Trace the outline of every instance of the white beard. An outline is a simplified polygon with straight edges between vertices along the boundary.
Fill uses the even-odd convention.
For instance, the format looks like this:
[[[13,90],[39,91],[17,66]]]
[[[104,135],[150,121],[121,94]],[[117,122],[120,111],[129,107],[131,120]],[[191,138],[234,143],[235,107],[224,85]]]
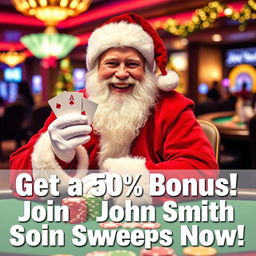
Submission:
[[[99,104],[94,117],[93,126],[94,130],[100,135],[100,151],[98,157],[99,168],[101,168],[104,160],[108,158],[117,158],[129,155],[131,144],[135,138],[139,133],[139,129],[144,126],[150,113],[150,109],[154,104],[156,100],[158,91],[157,87],[156,76],[150,73],[146,67],[144,80],[142,82],[129,78],[129,81],[124,81],[135,85],[130,92],[118,93],[108,88],[109,80],[98,81],[98,68],[96,64],[96,67],[86,75],[86,87],[89,99]],[[113,80],[117,82],[116,79]]]

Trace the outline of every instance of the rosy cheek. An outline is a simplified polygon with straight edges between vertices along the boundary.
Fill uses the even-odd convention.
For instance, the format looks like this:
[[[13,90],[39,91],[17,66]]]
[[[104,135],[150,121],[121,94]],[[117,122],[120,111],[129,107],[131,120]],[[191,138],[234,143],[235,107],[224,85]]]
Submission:
[[[141,82],[142,81],[144,76],[144,72],[136,71],[138,72],[134,72],[133,74],[133,78]]]
[[[115,72],[113,70],[107,69],[100,69],[99,72],[99,78],[102,80],[111,78],[114,74]]]

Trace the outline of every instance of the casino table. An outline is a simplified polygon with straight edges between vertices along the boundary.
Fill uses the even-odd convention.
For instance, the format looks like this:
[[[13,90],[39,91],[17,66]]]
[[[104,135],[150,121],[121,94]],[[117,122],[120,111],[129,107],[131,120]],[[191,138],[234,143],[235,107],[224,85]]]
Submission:
[[[206,114],[198,116],[199,121],[200,120],[204,120],[208,121],[212,123],[216,126],[219,131],[222,138],[226,138],[234,140],[249,140],[248,135],[249,137],[249,132],[245,124],[246,123],[237,123],[232,120],[232,118],[235,114],[235,112],[233,111],[229,111],[227,112],[218,112]]]
[[[49,229],[62,229],[65,233],[65,240],[66,242],[64,247],[44,247],[40,245],[36,247],[31,247],[27,245],[16,247],[10,245],[9,240],[11,238],[10,231],[11,226],[18,224],[18,216],[23,216],[23,207],[24,201],[12,198],[0,199],[0,215],[1,219],[0,224],[0,256],[15,255],[41,255],[64,254],[71,254],[75,256],[84,256],[87,252],[103,250],[105,251],[118,250],[129,250],[134,252],[138,256],[140,255],[140,251],[142,248],[132,246],[124,247],[117,246],[111,247],[91,247],[87,245],[83,247],[77,247],[72,244],[71,240],[73,236],[71,231],[73,226],[78,224],[61,223],[49,223]],[[233,205],[235,212],[235,221],[233,222],[216,223],[212,222],[193,223],[181,222],[167,223],[162,218],[163,211],[162,207],[157,207],[157,220],[161,225],[159,231],[162,229],[169,229],[173,231],[173,238],[174,242],[172,246],[178,256],[182,255],[182,248],[180,245],[180,225],[185,225],[186,223],[189,227],[194,224],[198,225],[200,230],[205,229],[213,230],[218,229],[235,229],[239,225],[245,225],[245,245],[239,248],[236,242],[234,246],[227,247],[229,246],[219,247],[215,244],[211,245],[218,250],[218,255],[227,256],[256,256],[256,200],[227,200],[228,205]],[[41,230],[42,224],[46,224],[48,222],[37,223],[33,221],[21,224],[27,230],[32,229]],[[87,221],[81,224],[84,225],[89,229],[100,229],[97,222],[93,221]],[[184,202],[178,204],[181,205],[201,205],[201,200]],[[32,202],[33,206],[45,204],[37,202]],[[220,202],[216,199],[214,200],[210,200],[209,202]],[[156,243],[154,246],[160,245]]]

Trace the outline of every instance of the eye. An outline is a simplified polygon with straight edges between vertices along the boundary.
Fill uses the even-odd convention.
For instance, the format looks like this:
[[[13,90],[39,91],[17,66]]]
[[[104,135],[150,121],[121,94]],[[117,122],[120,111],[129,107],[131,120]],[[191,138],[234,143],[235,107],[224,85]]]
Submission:
[[[104,64],[110,67],[114,67],[118,65],[118,62],[114,61],[109,61]]]
[[[136,62],[130,62],[126,65],[131,68],[135,68],[139,66],[140,66],[140,64]]]

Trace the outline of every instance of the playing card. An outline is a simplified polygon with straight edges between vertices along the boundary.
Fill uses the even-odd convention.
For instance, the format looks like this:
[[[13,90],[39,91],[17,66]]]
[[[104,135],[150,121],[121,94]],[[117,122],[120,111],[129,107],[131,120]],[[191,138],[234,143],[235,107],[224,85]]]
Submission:
[[[48,102],[52,110],[56,116],[56,117],[60,117],[62,115],[63,111],[63,99],[62,101],[63,95],[67,92],[64,92],[49,100]]]
[[[63,110],[62,114],[81,114],[82,102],[82,93],[76,92],[67,92],[65,93],[64,93],[62,98]]]
[[[83,98],[82,101],[82,107],[81,114],[86,114],[88,118],[89,124],[93,121],[93,118],[97,108],[98,104],[85,98]]]

